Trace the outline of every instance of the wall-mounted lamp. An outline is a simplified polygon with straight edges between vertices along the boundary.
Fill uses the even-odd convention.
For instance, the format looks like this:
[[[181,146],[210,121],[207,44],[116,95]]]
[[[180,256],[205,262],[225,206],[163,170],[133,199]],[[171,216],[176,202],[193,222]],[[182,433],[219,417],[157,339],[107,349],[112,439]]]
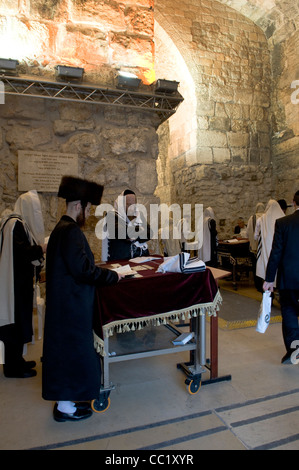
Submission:
[[[179,82],[162,79],[158,79],[154,84],[154,86],[155,92],[168,93],[174,93],[176,92],[178,88]]]
[[[132,90],[134,89],[137,90],[141,82],[141,78],[140,80],[135,74],[128,72],[119,71],[117,76],[116,79],[117,84],[117,88],[131,89]]]
[[[16,69],[19,64],[18,60],[0,58],[0,73],[9,74],[16,74],[17,72],[17,70]]]
[[[74,80],[79,81],[81,82],[83,78],[84,68],[73,67],[60,65],[56,65],[58,66],[55,66],[56,74],[56,78],[65,81],[70,81]]]

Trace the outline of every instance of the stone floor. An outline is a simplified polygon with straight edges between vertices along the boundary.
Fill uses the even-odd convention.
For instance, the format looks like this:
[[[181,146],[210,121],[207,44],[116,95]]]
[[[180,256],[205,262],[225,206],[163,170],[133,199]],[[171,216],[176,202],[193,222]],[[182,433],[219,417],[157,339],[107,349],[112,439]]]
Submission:
[[[35,344],[29,346],[26,358],[38,360],[36,377],[28,379],[6,379],[0,371],[0,450],[33,449],[88,449],[109,451],[142,449],[168,451],[223,449],[228,450],[265,449],[299,450],[299,430],[298,426],[299,408],[299,378],[297,365],[282,365],[280,361],[284,353],[280,323],[270,324],[265,334],[258,334],[253,327],[229,329],[219,329],[219,377],[231,375],[231,379],[201,386],[198,393],[191,395],[187,390],[184,373],[177,369],[177,364],[188,360],[188,353],[184,352],[110,364],[110,378],[116,387],[110,394],[111,405],[105,413],[94,413],[87,421],[58,423],[54,421],[52,415],[53,403],[44,401],[41,397],[41,365],[40,361],[42,341],[37,339]],[[252,308],[256,308],[256,300],[246,297],[246,305],[252,301]],[[208,372],[202,375],[203,380],[209,376]],[[209,321],[205,326],[209,336]]]

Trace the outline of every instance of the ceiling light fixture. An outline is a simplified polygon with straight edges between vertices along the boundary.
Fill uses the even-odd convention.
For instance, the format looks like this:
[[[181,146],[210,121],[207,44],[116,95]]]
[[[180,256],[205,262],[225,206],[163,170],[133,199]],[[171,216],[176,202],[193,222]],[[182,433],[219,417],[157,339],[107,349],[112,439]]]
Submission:
[[[141,78],[140,80],[135,74],[129,72],[119,71],[117,77],[117,88],[132,89],[133,89],[137,90],[141,82]]]
[[[57,65],[56,67],[55,65],[56,74],[56,78],[57,78],[64,81],[71,81],[75,80],[81,82],[83,78],[84,68],[66,66],[62,65]]]
[[[162,93],[173,93],[177,92],[179,82],[162,79],[158,79],[154,84],[155,92]]]
[[[0,58],[0,73],[6,74],[10,75],[11,74],[15,75],[17,72],[17,65],[19,65],[19,64],[18,60]]]

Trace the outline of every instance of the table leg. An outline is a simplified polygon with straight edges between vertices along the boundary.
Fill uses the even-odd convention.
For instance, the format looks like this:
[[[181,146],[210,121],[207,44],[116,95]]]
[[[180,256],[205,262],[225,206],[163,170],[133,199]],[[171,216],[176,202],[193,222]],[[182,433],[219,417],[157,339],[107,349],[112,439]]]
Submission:
[[[103,357],[103,362],[102,360],[103,368],[102,372],[103,376],[103,385],[104,389],[108,389],[110,384],[109,373],[109,339],[108,337],[104,339],[104,346],[105,354]]]
[[[217,316],[211,316],[210,331],[210,379],[214,379],[218,377],[218,311],[216,315]]]
[[[201,366],[205,366],[206,364],[206,316],[203,312],[200,316],[200,335],[199,339],[200,347],[200,354],[199,361]]]

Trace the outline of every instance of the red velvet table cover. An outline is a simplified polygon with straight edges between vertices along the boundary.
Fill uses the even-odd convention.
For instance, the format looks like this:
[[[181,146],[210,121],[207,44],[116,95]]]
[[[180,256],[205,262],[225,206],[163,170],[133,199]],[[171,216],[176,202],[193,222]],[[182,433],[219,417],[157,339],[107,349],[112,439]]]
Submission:
[[[164,324],[170,321],[184,321],[201,314],[216,315],[221,299],[216,282],[211,271],[207,269],[203,272],[189,274],[173,273],[160,273],[156,271],[163,258],[145,264],[151,269],[138,271],[141,277],[122,279],[115,285],[102,287],[98,287],[96,291],[96,303],[94,328],[95,338],[95,345],[98,352],[103,353],[103,339],[114,334],[142,328],[148,324],[155,325]],[[119,264],[129,264],[133,269],[139,265],[126,261]],[[105,267],[111,267],[107,263]]]

